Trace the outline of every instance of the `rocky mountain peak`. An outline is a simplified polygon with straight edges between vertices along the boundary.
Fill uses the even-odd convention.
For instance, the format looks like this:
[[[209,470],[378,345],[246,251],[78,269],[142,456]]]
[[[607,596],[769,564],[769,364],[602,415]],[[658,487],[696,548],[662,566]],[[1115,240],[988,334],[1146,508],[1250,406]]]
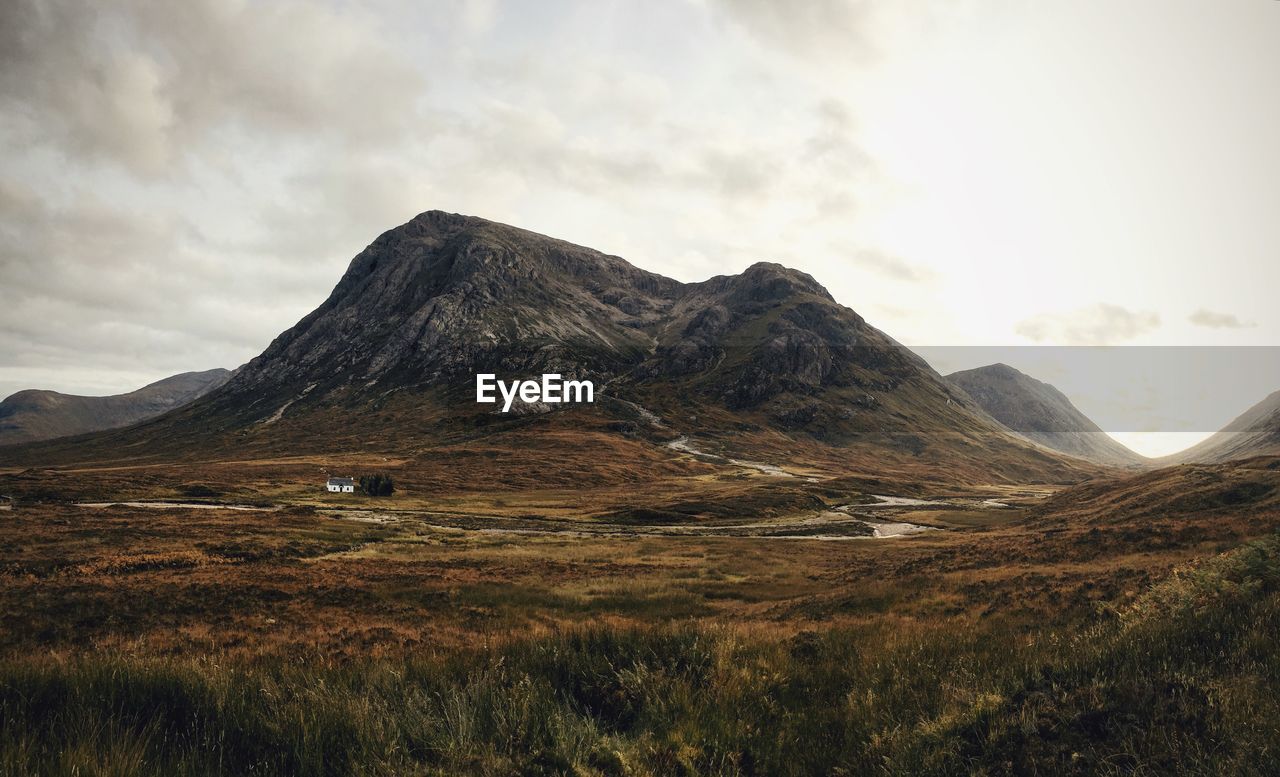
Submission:
[[[799,295],[815,295],[828,301],[835,302],[829,292],[809,274],[772,262],[756,262],[739,274],[731,276],[718,276],[700,284],[691,285],[708,293],[726,293],[729,301],[750,302],[768,302],[781,300]]]
[[[539,371],[557,366],[589,374],[631,363],[651,345],[643,330],[664,315],[685,285],[639,269],[616,257],[529,231],[469,216],[429,211],[381,235],[355,258],[325,303],[277,339],[232,382],[227,392],[275,393],[321,397],[338,392],[352,396],[395,388],[441,383],[477,370]]]

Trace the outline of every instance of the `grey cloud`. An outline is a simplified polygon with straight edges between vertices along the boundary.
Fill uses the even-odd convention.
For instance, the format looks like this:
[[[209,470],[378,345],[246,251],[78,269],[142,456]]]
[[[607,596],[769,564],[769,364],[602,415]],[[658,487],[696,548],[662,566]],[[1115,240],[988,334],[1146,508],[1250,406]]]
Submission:
[[[738,136],[738,125],[731,119],[694,121],[676,118],[661,123],[658,144],[627,135],[590,135],[581,128],[596,119],[601,106],[556,98],[538,91],[560,92],[557,86],[569,76],[536,67],[539,84],[521,82],[518,75],[504,69],[504,93],[513,94],[513,100],[488,100],[478,117],[450,116],[453,126],[442,132],[465,137],[476,151],[466,162],[483,161],[485,165],[545,186],[549,179],[590,195],[650,196],[658,192],[710,194],[726,207],[776,196],[810,198],[818,215],[850,215],[856,203],[855,189],[877,173],[874,164],[855,137],[853,116],[847,105],[830,99],[817,105],[801,135],[781,140],[744,140]],[[634,76],[628,80],[641,86],[621,90],[606,103],[630,126],[633,113],[645,114],[649,104],[661,101],[662,83]],[[605,82],[616,74],[603,70]]]
[[[875,7],[869,0],[814,0],[798,3],[786,3],[773,0],[713,0],[713,6],[754,39],[800,59],[817,59],[829,62],[841,60],[865,61],[876,56],[871,41],[870,31],[875,22]]]
[[[1188,318],[1191,323],[1199,326],[1216,329],[1241,329],[1255,327],[1255,323],[1242,321],[1234,314],[1216,312],[1202,308],[1192,313]]]
[[[9,118],[4,127],[25,143],[59,140],[63,150],[77,155],[110,157],[136,168],[158,171],[169,155],[166,133],[173,119],[170,105],[161,93],[158,63],[123,40],[110,41],[102,32],[103,20],[93,5],[72,2],[15,0],[0,5],[0,48],[3,66],[0,78],[0,104]]]
[[[814,188],[821,193],[816,199],[815,209],[819,218],[847,217],[856,214],[858,202],[857,190],[878,173],[875,163],[855,137],[856,122],[853,112],[847,104],[835,99],[825,99],[816,107],[817,129],[805,144],[805,160],[820,171],[823,186]]]
[[[831,172],[843,175],[860,175],[874,168],[874,163],[855,137],[856,123],[853,112],[847,104],[833,99],[826,99],[819,103],[815,111],[818,122],[818,129],[806,142],[806,151],[809,158],[822,164]]]
[[[363,5],[136,0],[94,5],[85,0],[11,0],[0,8],[0,286],[7,298],[0,315],[0,368],[133,375],[143,363],[162,373],[239,364],[324,299],[350,258],[381,232],[430,207],[517,221],[531,199],[551,206],[606,201],[619,238],[645,226],[613,215],[632,206],[702,224],[721,215],[728,224],[780,202],[810,203],[814,213],[848,219],[869,168],[849,105],[804,96],[794,120],[743,133],[743,117],[675,101],[661,62],[649,72],[601,54],[511,54],[508,48],[486,48],[482,38],[498,17],[479,3],[472,25],[453,24],[469,5],[383,8],[379,19]],[[736,235],[744,258],[764,257],[760,234],[707,236],[697,230],[676,240],[716,257]],[[872,253],[857,260],[875,272],[901,278],[919,277],[895,257]],[[808,229],[808,213],[800,209],[777,230]],[[666,249],[638,240],[656,258]]]
[[[227,4],[206,0],[180,4],[143,0],[98,5],[72,0],[18,0],[0,5],[0,146],[6,150],[0,173],[0,352],[9,375],[52,373],[136,376],[140,364],[157,377],[182,370],[237,365],[323,300],[352,254],[418,203],[395,203],[422,193],[395,186],[414,173],[411,165],[352,173],[372,148],[403,152],[434,126],[419,113],[424,77],[388,42],[387,28],[355,7],[297,3]],[[329,171],[332,175],[296,175],[292,170]]]
[[[655,151],[622,144],[606,144],[583,133],[577,126],[577,115],[567,111],[564,116],[544,101],[527,97],[522,103],[493,98],[482,103],[476,116],[452,114],[443,119],[448,126],[445,131],[460,153],[441,164],[459,177],[496,174],[515,175],[541,186],[561,184],[589,194],[615,192],[621,184],[637,187],[658,183],[665,173]]]
[[[404,135],[411,129],[424,79],[407,61],[383,44],[384,30],[368,15],[316,5],[285,3],[230,5],[208,0],[179,3],[144,0],[99,5],[79,0],[11,0],[0,11],[4,73],[0,80],[0,104],[17,119],[6,122],[9,135],[27,142],[57,142],[61,151],[87,158],[112,161],[145,175],[171,174],[186,150],[216,132],[247,128],[253,132],[288,131],[331,136],[347,144],[365,145]]]
[[[199,231],[175,215],[161,216],[120,207],[83,194],[57,206],[15,183],[0,185],[0,286],[5,289],[6,303],[0,310],[0,353],[6,354],[5,368],[61,363],[82,369],[144,364],[165,365],[172,371],[234,365],[265,345],[270,336],[301,316],[323,296],[310,289],[305,268],[258,259],[254,273],[244,272],[244,257],[211,251]]]
[[[457,134],[465,135],[475,147],[475,157],[491,168],[513,173],[543,187],[551,180],[590,195],[624,196],[647,190],[684,190],[714,194],[731,202],[762,196],[775,187],[786,171],[785,157],[776,149],[761,144],[749,145],[722,143],[707,128],[672,124],[664,128],[665,149],[621,138],[616,140],[587,135],[579,129],[583,116],[567,109],[562,116],[544,102],[518,103],[491,100],[479,118],[458,118]]]
[[[1107,345],[1128,340],[1156,329],[1160,324],[1160,318],[1157,313],[1146,311],[1132,311],[1114,304],[1100,303],[1074,312],[1044,314],[1019,322],[1015,328],[1016,332],[1036,342],[1047,342],[1062,345]]]
[[[914,265],[894,254],[874,248],[857,248],[840,251],[854,264],[895,280],[919,283],[929,281],[934,276],[929,270]]]
[[[756,149],[739,149],[731,150],[713,147],[704,149],[699,156],[698,165],[686,178],[694,183],[709,185],[722,195],[732,199],[760,196],[779,180],[782,167],[781,161],[769,154]]]
[[[293,195],[288,200],[265,203],[240,239],[227,242],[227,250],[246,250],[262,256],[286,259],[288,265],[310,267],[319,284],[336,282],[347,262],[383,231],[404,222],[416,214],[433,207],[450,208],[448,197],[413,160],[377,154],[350,155],[336,158],[323,165],[292,173],[282,182]]]

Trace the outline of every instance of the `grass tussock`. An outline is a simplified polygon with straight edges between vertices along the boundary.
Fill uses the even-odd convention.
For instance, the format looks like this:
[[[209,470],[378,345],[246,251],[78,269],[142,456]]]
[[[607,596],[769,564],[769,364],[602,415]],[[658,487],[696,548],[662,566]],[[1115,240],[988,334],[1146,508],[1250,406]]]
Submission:
[[[410,774],[545,775],[1180,774],[1272,774],[1280,772],[1280,645],[1280,536],[1254,542],[1176,574],[1127,604],[1075,628],[1036,633],[997,618],[892,628],[881,623],[780,637],[726,628],[679,626],[578,628],[492,647],[416,655],[405,659],[328,662],[316,656],[231,661],[146,656],[12,657],[0,663],[0,772],[7,775]]]

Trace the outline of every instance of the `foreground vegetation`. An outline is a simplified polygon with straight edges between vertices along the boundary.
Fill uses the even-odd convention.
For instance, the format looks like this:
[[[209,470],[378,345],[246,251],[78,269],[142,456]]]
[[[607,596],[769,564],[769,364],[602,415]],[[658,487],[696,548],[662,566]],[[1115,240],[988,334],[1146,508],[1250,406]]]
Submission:
[[[93,654],[76,657],[10,657],[0,667],[0,774],[664,774],[1273,774],[1280,771],[1280,536],[1259,540],[1180,572],[1120,608],[1106,611],[1076,627],[1035,633],[1007,619],[955,620],[905,627],[884,622],[778,637],[708,626],[587,627],[482,648],[336,663],[319,656],[226,659]]]

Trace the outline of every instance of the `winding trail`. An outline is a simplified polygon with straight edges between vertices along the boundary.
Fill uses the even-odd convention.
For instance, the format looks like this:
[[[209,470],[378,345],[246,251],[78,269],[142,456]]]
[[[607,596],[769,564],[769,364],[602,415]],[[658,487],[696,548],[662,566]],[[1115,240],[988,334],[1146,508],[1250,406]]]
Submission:
[[[864,504],[849,503],[813,513],[776,520],[735,523],[701,523],[636,526],[587,520],[510,518],[502,516],[418,510],[387,510],[312,504],[318,514],[333,519],[376,524],[411,523],[437,532],[494,536],[531,536],[581,538],[604,537],[631,538],[730,537],[782,540],[801,539],[832,541],[896,538],[943,530],[938,527],[892,520],[896,513],[923,507],[951,507],[961,509],[996,509],[1009,507],[996,499],[976,500],[934,500],[892,495],[869,495],[877,501]],[[688,435],[682,435],[664,444],[666,448],[712,463],[750,470],[774,477],[797,478],[796,474],[774,464],[738,459],[702,451]],[[148,501],[84,502],[75,505],[87,508],[125,507],[151,509],[226,510],[267,513],[282,510],[286,505],[257,506],[253,505],[154,500]],[[656,428],[671,429],[660,416],[634,402],[615,398],[632,409],[642,421]],[[288,406],[288,402],[275,414],[278,418]],[[815,482],[820,478],[805,476],[804,481]]]
[[[690,438],[682,435],[677,439],[664,444],[670,449],[689,454],[710,462],[737,466],[758,471],[770,475],[782,477],[797,477],[793,474],[776,465],[765,463],[735,459],[715,454],[708,453],[696,447]]]
[[[628,538],[731,537],[779,540],[801,539],[835,541],[905,537],[945,529],[893,519],[897,514],[925,507],[946,507],[958,509],[1002,509],[1010,506],[995,499],[931,499],[873,494],[874,502],[845,504],[814,513],[782,519],[733,523],[699,523],[633,526],[625,524],[557,518],[536,519],[425,510],[403,510],[314,505],[318,514],[332,519],[384,525],[410,523],[439,532],[488,536],[513,536],[582,538],[605,537]],[[284,509],[287,505],[256,505],[154,500],[150,501],[108,501],[75,503],[77,507],[91,508],[124,507],[150,509],[180,509],[221,510],[270,513]],[[686,436],[667,443],[668,448],[719,462],[754,469],[770,475],[796,476],[773,465],[730,459],[701,451]]]
[[[261,506],[169,501],[159,500],[155,501],[129,501],[87,502],[75,503],[76,507],[101,508],[116,506],[153,509],[199,509],[245,511],[262,512],[275,512],[284,508],[279,505]]]
[[[660,538],[734,537],[767,540],[807,540],[841,541],[901,537],[939,529],[859,513],[860,510],[913,506],[936,503],[902,497],[878,497],[882,502],[869,505],[846,505],[812,514],[780,520],[716,524],[681,524],[634,526],[624,524],[552,518],[536,519],[416,510],[387,510],[316,506],[317,513],[331,519],[385,525],[409,523],[440,532],[486,536]],[[284,505],[263,506],[172,501],[102,501],[74,503],[76,507],[89,508],[196,509],[272,513],[285,509]]]

